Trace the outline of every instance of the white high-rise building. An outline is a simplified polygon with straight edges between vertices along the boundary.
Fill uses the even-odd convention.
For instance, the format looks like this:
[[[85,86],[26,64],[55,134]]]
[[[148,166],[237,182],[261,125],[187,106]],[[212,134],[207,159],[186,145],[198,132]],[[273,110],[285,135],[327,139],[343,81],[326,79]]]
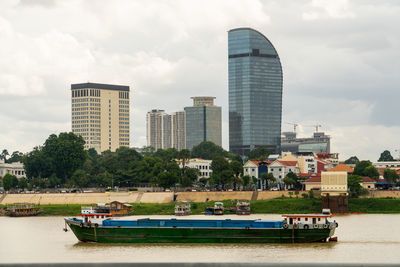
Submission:
[[[159,110],[155,109],[148,112],[146,116],[146,125],[147,131],[146,135],[147,139],[147,146],[152,146],[155,150],[160,149],[166,149],[171,147],[171,115],[167,114],[164,110]]]
[[[185,112],[183,111],[179,111],[177,112],[173,112],[171,116],[171,121],[172,129],[171,134],[172,134],[171,138],[172,142],[172,147],[178,150],[179,151],[186,148],[185,143],[186,134],[185,133]]]

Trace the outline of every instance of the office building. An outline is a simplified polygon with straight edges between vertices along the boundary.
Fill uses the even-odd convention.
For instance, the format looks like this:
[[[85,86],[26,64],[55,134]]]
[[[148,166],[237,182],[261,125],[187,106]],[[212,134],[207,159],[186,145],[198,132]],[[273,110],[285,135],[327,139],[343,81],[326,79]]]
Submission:
[[[114,151],[121,146],[129,146],[130,142],[130,117],[129,108],[130,110],[129,86],[92,83],[71,84],[72,112],[72,132],[83,137],[85,141],[85,149],[94,148],[98,153],[108,150]]]
[[[179,151],[186,148],[185,145],[185,140],[186,136],[185,131],[185,112],[183,111],[179,111],[177,112],[173,112],[171,115],[171,130],[172,128],[171,135],[172,147],[178,150]]]
[[[294,132],[284,132],[281,141],[281,149],[283,152],[302,153],[308,152],[319,153],[330,153],[330,137],[323,132],[315,132],[312,137],[306,138],[297,138],[296,133]]]
[[[214,101],[215,97],[203,96],[197,97],[192,97],[193,101],[193,106],[184,108],[185,112],[186,149],[190,149],[204,141],[210,141],[214,143],[219,146],[222,146],[222,137],[221,114],[221,107],[214,105]]]
[[[162,149],[166,149],[171,147],[171,115],[167,114],[164,110],[153,109],[147,113],[146,118],[146,124],[147,146],[152,146],[155,150]]]
[[[229,147],[230,151],[241,155],[245,155],[250,151],[258,147],[263,146],[267,147],[276,153],[280,153],[282,105],[282,93],[283,79],[281,63],[278,53],[272,44],[264,35],[257,31],[250,28],[239,28],[228,31],[228,41],[229,109]]]

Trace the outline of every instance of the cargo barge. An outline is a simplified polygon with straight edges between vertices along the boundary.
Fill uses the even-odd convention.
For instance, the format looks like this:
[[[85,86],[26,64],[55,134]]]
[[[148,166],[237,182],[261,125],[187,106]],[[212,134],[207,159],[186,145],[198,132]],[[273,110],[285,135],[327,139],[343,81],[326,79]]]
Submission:
[[[83,242],[116,243],[292,243],[325,242],[329,240],[333,235],[337,227],[337,223],[327,221],[331,214],[311,214],[299,215],[281,215],[285,218],[280,221],[268,221],[259,219],[255,220],[233,220],[229,219],[221,220],[189,219],[152,219],[148,218],[131,220],[92,218],[85,217],[81,219],[77,218],[65,218],[66,225],[68,225],[78,239]]]

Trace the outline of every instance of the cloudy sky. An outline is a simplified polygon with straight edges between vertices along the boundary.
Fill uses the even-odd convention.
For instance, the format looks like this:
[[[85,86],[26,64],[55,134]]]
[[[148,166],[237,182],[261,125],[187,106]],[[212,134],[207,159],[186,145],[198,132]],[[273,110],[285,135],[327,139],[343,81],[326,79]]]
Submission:
[[[292,126],[284,122],[295,122],[301,124],[298,130],[300,136],[310,136],[315,128],[306,125],[322,124],[321,129],[332,136],[332,152],[339,152],[342,160],[354,154],[363,159],[376,160],[385,148],[398,157],[400,126],[398,113],[400,59],[400,1],[293,0],[259,1],[255,0],[199,1],[181,1],[85,0],[1,0],[0,5],[0,149],[30,151],[34,146],[42,144],[51,133],[71,131],[70,83],[86,82],[113,83],[131,86],[131,146],[142,146],[146,144],[145,117],[147,111],[154,108],[164,109],[168,112],[178,111],[191,104],[191,95],[212,95],[217,97],[216,104],[223,107],[223,146],[228,149],[227,30],[238,27],[251,27],[265,34],[275,46],[281,58],[284,74],[283,113],[282,131],[292,130]]]

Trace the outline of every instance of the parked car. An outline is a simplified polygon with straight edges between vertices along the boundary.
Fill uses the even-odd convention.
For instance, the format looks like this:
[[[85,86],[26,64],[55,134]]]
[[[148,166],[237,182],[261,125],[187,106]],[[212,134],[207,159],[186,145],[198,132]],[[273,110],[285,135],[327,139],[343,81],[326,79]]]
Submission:
[[[273,187],[269,190],[272,191],[279,191],[279,190],[277,187]]]

